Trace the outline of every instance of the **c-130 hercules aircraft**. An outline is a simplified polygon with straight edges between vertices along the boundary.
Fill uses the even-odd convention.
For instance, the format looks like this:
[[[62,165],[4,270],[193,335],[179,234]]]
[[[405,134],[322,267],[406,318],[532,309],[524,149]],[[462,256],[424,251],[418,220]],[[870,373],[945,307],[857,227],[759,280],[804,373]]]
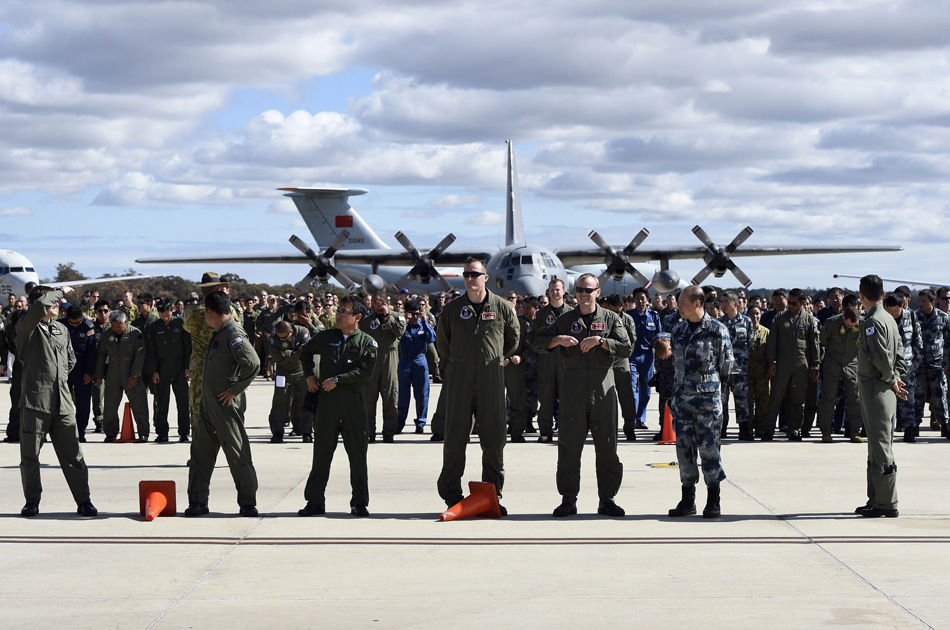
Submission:
[[[296,235],[289,239],[301,254],[147,258],[135,260],[139,263],[204,263],[227,264],[266,263],[272,264],[307,263],[312,268],[296,286],[297,290],[335,278],[348,291],[360,283],[368,294],[385,289],[430,291],[433,280],[442,290],[463,289],[460,274],[440,271],[451,267],[459,268],[469,256],[485,260],[490,279],[488,285],[492,292],[542,296],[552,278],[560,278],[571,292],[576,278],[584,272],[598,273],[604,292],[628,293],[634,286],[643,286],[664,294],[686,286],[668,264],[675,259],[703,259],[707,265],[690,280],[697,285],[711,274],[718,278],[729,271],[747,288],[752,282],[731,258],[738,256],[760,256],[901,251],[900,247],[846,247],[824,248],[778,247],[740,247],[754,231],[747,226],[726,246],[717,245],[698,224],[692,230],[703,245],[646,249],[640,247],[650,232],[643,227],[626,246],[612,246],[594,229],[587,234],[597,247],[574,249],[553,249],[528,243],[525,238],[513,146],[510,139],[507,143],[507,189],[505,245],[493,252],[481,250],[447,251],[457,237],[450,233],[431,250],[419,250],[401,230],[394,235],[405,251],[391,249],[349,204],[347,198],[369,192],[361,188],[280,188],[293,202],[318,245],[331,244],[322,251],[315,251]],[[649,276],[632,264],[657,260],[660,266],[647,269]],[[625,277],[630,276],[637,283],[625,286]]]

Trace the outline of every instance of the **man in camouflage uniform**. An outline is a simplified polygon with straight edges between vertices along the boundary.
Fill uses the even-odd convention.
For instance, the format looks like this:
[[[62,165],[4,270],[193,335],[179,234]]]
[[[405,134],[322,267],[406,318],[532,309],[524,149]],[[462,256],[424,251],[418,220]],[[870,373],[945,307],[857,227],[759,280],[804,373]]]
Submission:
[[[202,395],[203,367],[204,357],[209,343],[214,331],[205,321],[205,306],[200,303],[186,309],[183,319],[184,329],[191,335],[192,343],[192,350],[190,366],[191,375],[189,393],[192,426],[199,417]],[[227,294],[229,293],[229,283],[221,281],[219,275],[213,272],[205,272],[202,277],[201,282],[198,286],[205,297],[216,290],[220,290]],[[231,310],[232,317],[238,318],[237,314],[232,305]]]
[[[947,384],[946,371],[950,362],[950,315],[935,307],[935,295],[931,289],[925,289],[918,294],[918,301],[920,308],[917,312],[917,318],[920,324],[924,351],[923,360],[917,374],[917,389],[915,397],[915,424],[921,423],[925,403],[929,403],[931,412],[931,427],[939,426],[942,435],[950,438],[947,426]]]
[[[123,392],[127,396],[137,428],[139,442],[147,442],[149,433],[149,414],[144,382],[141,376],[144,370],[146,355],[144,335],[138,329],[128,324],[125,312],[118,310],[110,313],[109,317],[111,328],[102,334],[98,345],[95,381],[97,385],[104,383],[103,425],[105,436],[105,442],[114,442],[120,430],[118,408],[122,400]]]
[[[731,392],[734,400],[736,421],[739,428],[738,440],[751,441],[755,438],[749,421],[749,355],[754,332],[751,319],[740,312],[738,295],[733,291],[725,291],[720,298],[723,314],[719,321],[725,325],[729,333],[733,350],[734,364],[728,377],[723,383],[722,395],[723,413],[723,423],[721,437],[725,437],[728,420],[728,407],[729,393]]]
[[[776,316],[767,340],[767,354],[769,361],[769,371],[772,378],[772,388],[763,440],[770,441],[774,433],[774,428],[783,400],[786,404],[787,434],[789,441],[802,441],[801,431],[804,418],[804,408],[808,394],[807,390],[817,379],[820,360],[820,349],[818,337],[817,321],[805,308],[805,294],[800,288],[789,292],[787,309]]]
[[[858,395],[857,370],[858,343],[862,334],[859,326],[856,296],[850,295],[843,300],[843,311],[826,319],[820,333],[820,342],[824,350],[824,358],[822,362],[822,386],[818,420],[823,442],[828,443],[833,442],[832,433],[833,415],[838,399],[839,385],[843,384],[847,403],[846,412],[851,442],[862,442],[859,432],[863,425]]]
[[[372,375],[367,382],[364,396],[368,426],[369,441],[374,443],[376,431],[376,404],[378,399],[382,397],[382,433],[384,442],[393,442],[395,434],[398,430],[398,375],[399,341],[406,329],[407,323],[403,314],[390,311],[387,295],[378,292],[372,296],[371,313],[359,322],[359,329],[369,335],[376,341],[378,347]]]
[[[310,332],[303,326],[281,320],[275,324],[274,332],[269,341],[269,355],[275,366],[275,384],[269,421],[272,436],[271,443],[282,443],[285,423],[289,417],[295,434],[302,436],[303,443],[312,443],[312,414],[304,410],[304,402],[307,392],[306,376],[303,371],[299,350],[311,337]]]
[[[903,442],[915,443],[919,430],[915,416],[916,372],[920,365],[923,355],[923,341],[920,326],[915,312],[908,308],[910,294],[899,292],[900,286],[894,293],[885,297],[884,306],[896,321],[899,329],[907,373],[905,381],[907,393],[906,399],[897,399],[897,429],[904,431]]]
[[[862,517],[897,517],[896,464],[892,448],[893,433],[896,427],[896,399],[906,397],[904,382],[906,369],[900,335],[895,321],[884,309],[882,302],[884,296],[882,279],[875,275],[867,275],[860,280],[860,298],[867,314],[862,323],[863,333],[859,341],[858,368],[859,396],[864,417],[868,440],[867,479],[867,503],[854,511]]]
[[[704,519],[720,517],[720,483],[726,477],[721,464],[720,447],[722,416],[721,383],[732,373],[733,357],[729,333],[725,325],[709,317],[704,311],[704,294],[699,286],[691,286],[684,289],[679,299],[679,311],[683,319],[672,331],[671,336],[675,369],[672,410],[676,437],[676,450],[682,486],[682,497],[678,505],[669,511],[670,517],[680,517],[696,513],[695,498],[695,487],[699,480],[697,452],[701,461],[703,477],[707,488],[707,502],[703,512]]]

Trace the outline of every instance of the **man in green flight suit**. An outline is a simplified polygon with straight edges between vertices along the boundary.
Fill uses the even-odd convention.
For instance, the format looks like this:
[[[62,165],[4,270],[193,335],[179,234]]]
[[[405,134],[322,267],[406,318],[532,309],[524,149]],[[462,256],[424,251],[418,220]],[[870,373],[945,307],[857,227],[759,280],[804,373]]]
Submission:
[[[359,322],[360,330],[369,335],[375,340],[378,346],[377,356],[373,372],[366,384],[365,399],[369,441],[375,441],[376,427],[376,400],[381,397],[383,421],[382,426],[383,441],[391,443],[398,428],[398,375],[399,341],[406,330],[407,324],[405,317],[401,313],[391,312],[386,294],[377,293],[372,296],[371,308],[373,312]]]
[[[859,282],[859,297],[867,313],[862,323],[863,332],[858,349],[858,377],[859,395],[867,436],[868,449],[867,472],[867,503],[857,508],[856,513],[863,517],[895,517],[899,515],[897,508],[896,472],[897,468],[892,451],[893,434],[896,427],[897,398],[906,399],[907,393],[905,388],[906,366],[900,332],[894,319],[883,307],[884,292],[882,279],[875,275],[866,275]]]
[[[190,408],[188,396],[188,380],[190,376],[190,362],[192,350],[191,337],[183,328],[182,319],[173,317],[173,305],[170,300],[160,299],[157,304],[158,318],[149,325],[146,336],[146,374],[155,388],[154,407],[154,423],[157,435],[155,442],[168,442],[169,425],[168,420],[170,394],[173,390],[176,402],[179,442],[188,442],[190,427]]]
[[[558,415],[562,368],[561,350],[557,348],[549,352],[539,352],[538,357],[538,427],[539,435],[538,442],[548,443],[553,441],[555,420]],[[564,302],[565,286],[562,280],[555,278],[549,282],[547,293],[549,303],[538,311],[535,321],[535,328],[539,329],[550,325],[569,308]]]
[[[312,443],[312,414],[304,410],[304,402],[307,392],[307,384],[300,360],[299,350],[311,337],[310,332],[303,326],[281,319],[274,326],[274,331],[268,342],[268,354],[275,367],[275,384],[269,420],[272,435],[270,443],[283,443],[285,423],[289,417],[295,434],[302,436],[302,443]]]
[[[440,496],[450,508],[463,498],[461,480],[465,467],[465,452],[475,417],[482,453],[482,481],[493,483],[500,498],[504,482],[503,452],[506,442],[506,432],[503,361],[517,350],[519,339],[519,324],[514,310],[510,304],[499,296],[487,291],[488,272],[484,262],[475,258],[468,258],[463,271],[465,293],[444,306],[439,318],[436,341],[439,354],[449,363],[445,384],[446,412],[444,434],[443,465],[437,484]],[[508,511],[502,506],[502,515]]]
[[[596,456],[596,474],[599,498],[598,514],[622,518],[626,512],[613,501],[622,481],[623,468],[617,454],[618,416],[618,401],[613,368],[616,359],[628,359],[632,351],[632,345],[619,315],[596,304],[600,291],[598,279],[593,274],[583,274],[574,282],[578,307],[561,315],[554,322],[537,333],[534,348],[540,352],[562,348],[563,373],[556,482],[563,501],[552,513],[556,518],[577,514],[576,500],[580,487],[581,452],[589,430],[593,438]]]
[[[321,392],[314,427],[314,446],[312,466],[305,489],[306,506],[297,512],[301,516],[311,516],[325,513],[325,493],[330,467],[340,434],[349,460],[352,496],[350,502],[351,514],[360,517],[368,517],[369,490],[366,454],[368,443],[366,413],[364,398],[365,385],[373,371],[377,354],[377,343],[372,337],[359,329],[360,322],[369,312],[357,296],[346,296],[340,300],[335,319],[335,327],[315,334],[300,350],[300,358],[310,392]],[[314,375],[314,355],[320,355],[319,378]]]
[[[252,461],[248,437],[244,425],[244,414],[246,407],[244,392],[258,374],[260,362],[248,336],[234,315],[229,296],[222,291],[213,291],[205,297],[205,322],[214,332],[208,345],[203,364],[204,384],[199,416],[195,424],[189,466],[188,494],[189,504],[184,516],[200,516],[209,512],[208,504],[210,481],[218,451],[223,450],[237,490],[237,500],[241,516],[257,516],[256,495],[258,484],[256,472]]]
[[[820,343],[825,350],[822,365],[822,385],[818,418],[823,442],[828,443],[833,442],[832,431],[834,410],[838,400],[839,384],[843,384],[847,403],[845,416],[850,428],[851,442],[864,442],[859,433],[863,425],[858,393],[857,374],[857,358],[859,342],[863,333],[859,326],[859,316],[857,310],[857,296],[849,295],[844,298],[842,312],[832,316],[825,321],[820,333]]]
[[[97,350],[97,361],[95,375],[95,384],[99,385],[104,382],[103,425],[105,436],[104,442],[114,442],[120,430],[118,408],[121,402],[123,393],[127,396],[136,425],[139,442],[147,442],[149,433],[149,414],[145,386],[141,378],[144,368],[146,356],[144,337],[140,330],[128,324],[126,312],[116,309],[109,314],[110,328],[102,333]]]
[[[69,392],[67,378],[76,361],[66,326],[56,320],[59,313],[59,299],[73,291],[69,286],[59,290],[43,285],[32,288],[29,295],[29,307],[25,315],[19,320],[15,338],[18,358],[22,365],[23,376],[20,403],[20,462],[21,480],[26,502],[20,513],[26,518],[38,515],[42,489],[40,474],[39,451],[48,432],[62,470],[81,516],[96,516],[97,511],[90,500],[87,469],[78,439],[74,405]]]

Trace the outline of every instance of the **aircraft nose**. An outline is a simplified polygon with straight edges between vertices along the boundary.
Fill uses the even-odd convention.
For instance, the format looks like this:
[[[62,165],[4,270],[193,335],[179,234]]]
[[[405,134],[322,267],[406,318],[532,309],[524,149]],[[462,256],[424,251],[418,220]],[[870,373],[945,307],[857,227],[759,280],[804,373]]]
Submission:
[[[523,277],[513,279],[505,282],[504,289],[505,293],[513,291],[520,295],[540,296],[544,294],[547,288],[547,281],[538,277],[523,276]]]

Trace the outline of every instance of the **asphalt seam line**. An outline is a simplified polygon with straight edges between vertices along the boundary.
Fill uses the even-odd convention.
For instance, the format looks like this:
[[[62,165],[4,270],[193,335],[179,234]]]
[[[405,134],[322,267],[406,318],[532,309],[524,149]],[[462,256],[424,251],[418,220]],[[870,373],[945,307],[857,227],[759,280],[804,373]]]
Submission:
[[[823,542],[807,534],[790,521],[777,514],[754,496],[731,480],[727,479],[728,483],[748,497],[761,507],[791,528],[801,536],[813,544],[823,552],[873,590],[877,592],[893,605],[917,621],[923,626],[932,630],[933,627],[913,612],[886,593],[842,559],[825,547]]]

